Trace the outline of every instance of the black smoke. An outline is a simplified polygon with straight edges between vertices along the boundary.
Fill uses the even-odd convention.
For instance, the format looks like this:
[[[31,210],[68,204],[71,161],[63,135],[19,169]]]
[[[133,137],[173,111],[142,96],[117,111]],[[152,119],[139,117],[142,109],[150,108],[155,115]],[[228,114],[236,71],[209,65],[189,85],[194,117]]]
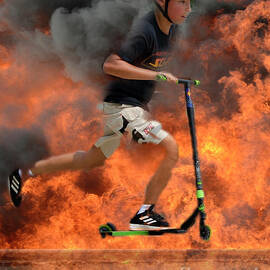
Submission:
[[[43,133],[41,128],[37,127],[27,128],[10,128],[0,127],[0,181],[0,187],[1,191],[0,196],[1,200],[1,204],[8,202],[3,198],[3,194],[7,192],[7,179],[9,174],[14,170],[18,168],[28,168],[32,166],[36,161],[48,156],[49,154],[49,148],[47,144],[46,139]]]

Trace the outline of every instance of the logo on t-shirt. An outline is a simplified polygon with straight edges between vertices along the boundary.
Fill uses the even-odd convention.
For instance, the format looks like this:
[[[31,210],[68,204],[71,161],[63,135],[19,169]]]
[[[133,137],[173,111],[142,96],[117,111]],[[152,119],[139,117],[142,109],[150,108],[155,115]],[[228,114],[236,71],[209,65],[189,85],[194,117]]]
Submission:
[[[152,70],[159,70],[163,69],[167,66],[170,59],[170,55],[169,52],[156,52],[144,60],[141,64],[145,67]]]

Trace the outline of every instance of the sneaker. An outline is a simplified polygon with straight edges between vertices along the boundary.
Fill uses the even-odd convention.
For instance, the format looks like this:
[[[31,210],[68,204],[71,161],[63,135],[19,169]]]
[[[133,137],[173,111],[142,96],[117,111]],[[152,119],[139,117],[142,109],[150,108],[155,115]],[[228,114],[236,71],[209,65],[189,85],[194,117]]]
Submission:
[[[136,214],[130,221],[130,230],[158,230],[167,229],[169,228],[169,224],[165,219],[165,218],[158,214],[153,211],[153,207],[152,205],[149,209],[139,214]]]
[[[20,194],[21,193],[22,185],[22,180],[21,171],[20,169],[16,169],[13,173],[9,175],[8,180],[8,187],[11,199],[15,207],[19,207],[21,203],[22,197]]]

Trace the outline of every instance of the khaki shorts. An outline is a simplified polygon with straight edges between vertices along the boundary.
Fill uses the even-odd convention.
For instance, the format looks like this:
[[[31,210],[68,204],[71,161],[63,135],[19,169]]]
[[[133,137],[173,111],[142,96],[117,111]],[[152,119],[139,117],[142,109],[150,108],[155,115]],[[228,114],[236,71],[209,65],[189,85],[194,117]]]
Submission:
[[[119,146],[120,144],[121,137],[125,134],[138,143],[151,143],[158,144],[169,134],[163,130],[161,125],[158,121],[150,120],[150,114],[142,108],[137,106],[123,104],[111,103],[103,102],[104,123],[104,134],[95,144],[96,147],[100,148],[103,153],[107,158],[110,157]]]

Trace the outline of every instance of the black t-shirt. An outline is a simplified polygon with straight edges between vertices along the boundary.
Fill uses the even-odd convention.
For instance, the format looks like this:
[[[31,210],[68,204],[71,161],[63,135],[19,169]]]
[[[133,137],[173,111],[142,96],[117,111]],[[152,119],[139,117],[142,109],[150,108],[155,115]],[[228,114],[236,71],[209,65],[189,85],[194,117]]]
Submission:
[[[129,63],[139,67],[158,71],[163,70],[167,66],[170,56],[170,48],[176,32],[176,25],[172,25],[168,36],[160,30],[155,17],[154,12],[150,12],[139,20],[133,28],[120,48],[116,53],[120,58]],[[134,105],[137,106],[145,107],[151,99],[154,92],[155,85],[155,81],[145,80],[130,80],[113,77],[115,79],[106,87],[106,95],[104,101],[109,102]]]

